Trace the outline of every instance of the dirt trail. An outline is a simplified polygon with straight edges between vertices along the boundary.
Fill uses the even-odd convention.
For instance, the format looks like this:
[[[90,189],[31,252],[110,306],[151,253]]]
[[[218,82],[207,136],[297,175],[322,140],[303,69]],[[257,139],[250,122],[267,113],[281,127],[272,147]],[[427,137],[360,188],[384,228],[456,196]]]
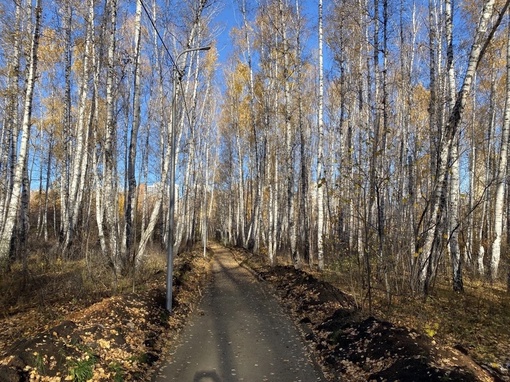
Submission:
[[[168,364],[161,369],[155,381],[203,382],[272,381],[286,382],[297,381],[325,381],[321,373],[311,360],[298,332],[278,303],[255,277],[234,260],[229,250],[216,245],[212,247],[214,252],[213,279],[195,313],[190,319],[189,324],[184,330]]]

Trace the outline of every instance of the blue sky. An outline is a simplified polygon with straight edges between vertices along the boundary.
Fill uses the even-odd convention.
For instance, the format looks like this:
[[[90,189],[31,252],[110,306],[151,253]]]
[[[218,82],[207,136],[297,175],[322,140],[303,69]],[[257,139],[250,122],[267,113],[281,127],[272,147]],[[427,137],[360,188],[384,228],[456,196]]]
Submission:
[[[231,52],[232,45],[229,34],[232,28],[238,26],[242,25],[242,16],[239,10],[238,0],[219,0],[220,11],[213,22],[217,24],[221,27],[221,32],[217,39],[217,45],[220,62],[225,62]],[[308,30],[316,31],[318,0],[300,0],[301,12],[309,22]],[[308,41],[309,48],[317,46],[317,37],[313,35],[316,33],[313,32]],[[255,1],[258,5],[258,0],[247,0],[250,6],[254,6]],[[325,8],[324,12],[326,12],[326,6],[328,2],[327,0],[324,3]]]

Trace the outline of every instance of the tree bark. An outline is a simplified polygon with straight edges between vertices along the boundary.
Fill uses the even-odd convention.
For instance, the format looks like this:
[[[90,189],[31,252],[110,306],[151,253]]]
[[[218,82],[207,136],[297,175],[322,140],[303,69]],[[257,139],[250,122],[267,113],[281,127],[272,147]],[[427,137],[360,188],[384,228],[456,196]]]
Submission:
[[[452,144],[450,157],[451,167],[450,201],[449,222],[449,241],[450,255],[452,263],[452,279],[454,291],[460,292],[463,291],[462,267],[462,260],[461,256],[458,236],[460,227],[459,215],[459,197],[460,191],[459,187],[460,181],[459,176],[459,163],[460,159],[458,154],[459,140],[458,135]],[[445,5],[446,28],[447,50],[447,64],[448,86],[449,91],[448,96],[449,111],[455,107],[456,95],[456,87],[454,63],[453,40],[453,12],[451,0],[446,0]]]
[[[492,281],[496,280],[498,276],[499,266],[501,254],[501,246],[503,226],[503,206],[506,182],[508,151],[508,145],[510,125],[510,28],[508,28],[507,41],[507,62],[506,67],[507,71],[506,84],[506,96],[504,114],[504,119],[501,134],[501,144],[496,182],[496,190],[494,212],[494,238],[492,244],[492,248],[490,266],[490,276]]]
[[[140,127],[141,107],[140,97],[141,99],[140,79],[141,75],[140,71],[141,57],[141,21],[142,5],[141,0],[137,0],[136,4],[135,23],[135,41],[133,79],[133,117],[130,136],[127,173],[128,187],[125,212],[124,247],[124,257],[128,262],[132,257],[133,248],[135,239],[135,229],[134,225],[136,221],[137,192],[136,171],[136,163],[138,143],[138,132]]]
[[[418,284],[422,292],[427,296],[431,282],[435,274],[436,265],[432,262],[437,259],[438,243],[441,232],[441,223],[443,219],[444,205],[447,189],[448,159],[451,153],[451,149],[460,124],[478,64],[493,34],[486,35],[489,21],[493,15],[494,0],[487,0],[484,4],[480,19],[477,25],[474,41],[471,47],[469,58],[461,89],[458,94],[453,108],[449,115],[439,149],[436,176],[431,195],[431,221],[419,254],[420,274]],[[506,11],[509,2],[507,2],[504,9]]]
[[[13,238],[16,224],[20,207],[21,191],[24,171],[26,170],[29,149],[33,96],[36,78],[39,40],[42,10],[41,0],[37,0],[35,6],[35,20],[34,29],[32,33],[32,39],[29,58],[29,64],[27,74],[23,112],[22,133],[19,151],[14,170],[14,174],[13,185],[6,213],[6,217],[4,226],[0,236],[0,269],[6,270],[9,264],[9,259],[11,248],[11,242]]]
[[[319,82],[318,105],[318,142],[317,175],[316,195],[317,201],[317,255],[318,265],[320,270],[324,270],[324,193],[326,180],[323,171],[324,162],[323,157],[324,126],[323,107],[324,100],[323,49],[323,5],[322,0],[319,0],[318,6],[319,20],[319,27],[318,31],[319,35]]]

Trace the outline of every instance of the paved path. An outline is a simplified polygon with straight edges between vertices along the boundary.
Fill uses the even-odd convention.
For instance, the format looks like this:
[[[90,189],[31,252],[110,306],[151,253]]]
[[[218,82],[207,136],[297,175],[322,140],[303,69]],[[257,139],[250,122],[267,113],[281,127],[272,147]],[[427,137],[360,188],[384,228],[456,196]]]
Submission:
[[[214,246],[215,258],[213,264],[213,280],[207,289],[199,306],[190,319],[189,325],[183,330],[180,340],[168,365],[163,367],[155,381],[204,382],[260,382],[264,381],[279,382],[307,382],[324,381],[322,376],[307,357],[305,347],[296,328],[283,311],[276,300],[266,291],[263,283],[259,283],[251,273],[237,264],[228,250],[219,246]]]

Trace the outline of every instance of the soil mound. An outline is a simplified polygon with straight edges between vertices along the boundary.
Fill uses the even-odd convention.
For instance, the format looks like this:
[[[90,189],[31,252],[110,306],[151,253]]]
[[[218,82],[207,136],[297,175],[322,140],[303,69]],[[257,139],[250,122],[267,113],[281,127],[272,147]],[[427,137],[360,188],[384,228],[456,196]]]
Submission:
[[[397,326],[391,323],[372,317],[365,317],[356,305],[354,298],[328,283],[319,280],[312,275],[290,266],[279,266],[271,268],[260,265],[254,265],[259,277],[274,286],[275,293],[287,307],[304,332],[306,339],[312,342],[318,361],[322,366],[328,378],[333,381],[398,381],[402,382],[439,381],[491,381],[495,380],[489,373],[474,362],[470,357],[455,349],[444,347],[436,343],[433,338],[420,334],[412,329]],[[239,256],[247,256],[241,252]]]

